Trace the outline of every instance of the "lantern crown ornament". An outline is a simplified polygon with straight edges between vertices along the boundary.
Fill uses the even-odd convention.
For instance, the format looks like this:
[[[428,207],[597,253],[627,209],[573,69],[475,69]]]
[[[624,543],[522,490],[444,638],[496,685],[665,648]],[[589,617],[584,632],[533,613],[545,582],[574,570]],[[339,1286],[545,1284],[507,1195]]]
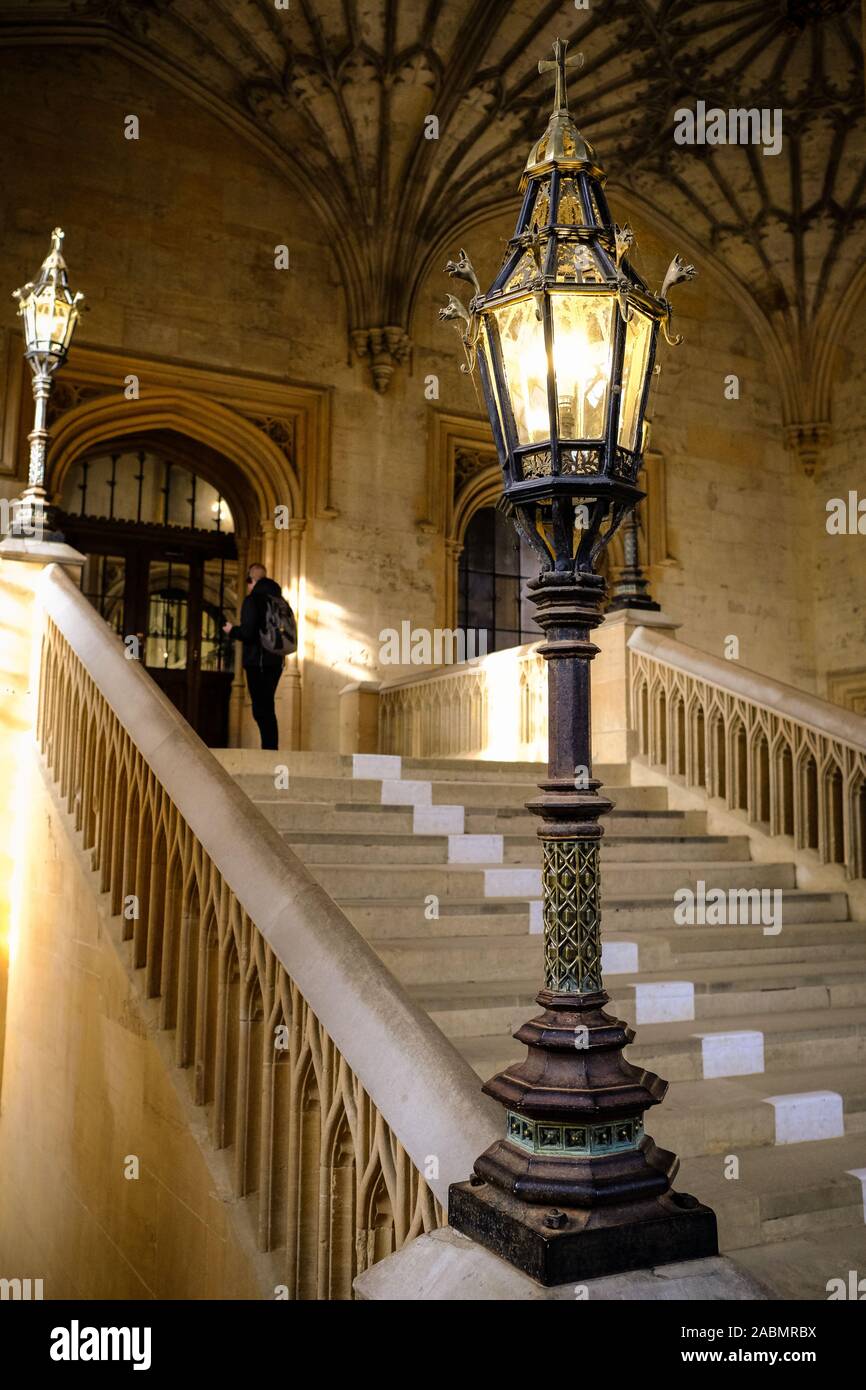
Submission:
[[[66,359],[84,299],[82,293],[73,293],[69,286],[67,267],[62,252],[64,233],[59,227],[52,231],[51,249],[43,262],[36,280],[13,292],[13,296],[18,302],[18,313],[23,319],[27,357],[36,370],[50,371],[60,366]]]
[[[524,193],[530,178],[550,171],[555,167],[572,170],[583,169],[593,173],[602,183],[606,176],[599,165],[593,148],[583,137],[568,109],[566,70],[570,67],[581,69],[584,63],[583,53],[566,57],[568,42],[557,39],[554,44],[554,60],[540,60],[538,66],[540,72],[555,70],[556,78],[554,105],[546,131],[531,148],[520,184],[520,191]]]
[[[466,280],[475,291],[467,306],[451,294],[440,318],[458,321],[467,359],[464,371],[478,370],[503,473],[505,507],[538,556],[541,572],[593,572],[599,556],[628,511],[642,496],[637,480],[648,433],[647,411],[660,329],[671,346],[669,292],[674,283],[695,277],[694,268],[675,256],[658,293],[653,294],[629,258],[634,239],[630,226],[614,223],[604,193],[605,173],[592,146],[584,139],[567,107],[567,69],[583,67],[582,55],[567,57],[567,41],[556,39],[553,60],[539,62],[539,71],[555,73],[554,105],[547,128],[530,152],[520,185],[524,200],[500,270],[485,294],[465,250],[445,267],[449,275]]]

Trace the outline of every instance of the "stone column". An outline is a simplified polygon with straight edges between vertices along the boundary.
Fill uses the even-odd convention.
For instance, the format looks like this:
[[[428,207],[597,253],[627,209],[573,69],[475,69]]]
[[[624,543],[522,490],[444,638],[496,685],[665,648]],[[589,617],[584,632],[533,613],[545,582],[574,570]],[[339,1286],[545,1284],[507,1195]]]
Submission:
[[[245,678],[243,673],[241,643],[233,642],[235,665],[230,697],[229,718],[229,744],[233,747],[255,746],[248,743],[246,738],[247,730],[245,726],[247,720],[251,721]],[[238,555],[238,597],[241,602],[246,592],[245,579],[249,563],[250,551],[249,541],[244,537],[238,536],[236,540]],[[232,614],[232,621],[236,622],[240,612]]]
[[[298,751],[302,745],[302,684],[303,662],[303,616],[301,608],[304,536],[307,522],[302,518],[292,518],[286,531],[277,533],[284,539],[286,583],[288,598],[298,625],[298,650],[287,659],[280,685],[282,693],[282,706],[279,714],[281,747]]]
[[[350,682],[341,689],[339,706],[340,734],[339,750],[341,754],[378,753],[378,710],[380,683],[373,681],[361,682]]]
[[[456,627],[459,614],[459,562],[464,548],[462,544],[454,540],[445,540],[445,555],[446,575],[444,627]]]

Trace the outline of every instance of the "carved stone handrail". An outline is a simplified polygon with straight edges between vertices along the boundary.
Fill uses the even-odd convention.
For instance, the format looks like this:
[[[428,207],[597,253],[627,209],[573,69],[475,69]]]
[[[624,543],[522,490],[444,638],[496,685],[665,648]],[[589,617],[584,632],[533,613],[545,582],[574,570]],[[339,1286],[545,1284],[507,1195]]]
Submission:
[[[470,1173],[475,1154],[498,1134],[498,1111],[481,1095],[474,1073],[427,1015],[419,1010],[335,904],[216,760],[57,565],[42,577],[38,596],[45,611],[38,731],[46,762],[68,804],[114,915],[135,903],[124,929],[145,994],[160,1001],[160,1026],[175,1033],[176,1065],[190,1069],[193,1100],[209,1107],[214,1147],[232,1147],[236,1195],[256,1197],[258,1248],[276,1253],[291,1298],[350,1298],[354,1275],[443,1219],[448,1185]]]
[[[866,877],[866,718],[777,681],[705,653],[643,626],[628,639],[631,706],[641,755],[690,786],[701,787],[774,835],[791,834],[798,849],[815,849],[821,862],[844,865],[848,878]]]
[[[545,754],[547,738],[547,694],[545,664],[535,644],[522,645],[468,661],[383,683],[379,689],[379,752],[415,757],[471,757],[537,760]]]

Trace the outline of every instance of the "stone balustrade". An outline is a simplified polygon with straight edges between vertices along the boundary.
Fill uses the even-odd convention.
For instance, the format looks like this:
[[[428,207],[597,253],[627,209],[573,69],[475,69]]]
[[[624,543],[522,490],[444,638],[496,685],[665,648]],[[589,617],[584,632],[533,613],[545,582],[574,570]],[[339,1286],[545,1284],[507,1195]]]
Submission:
[[[477,659],[376,685],[367,682],[363,687],[369,727],[371,702],[378,703],[378,751],[412,757],[479,757],[485,759],[547,761],[547,676],[545,662],[536,643],[502,650]],[[675,626],[661,614],[621,612],[611,614],[593,635],[598,651],[592,667],[593,715],[593,751],[596,761],[613,763],[626,761],[636,750],[628,680],[628,640],[639,621],[666,631]],[[346,686],[343,699],[353,713],[360,686]],[[342,752],[371,752],[372,746],[345,743]]]
[[[594,636],[599,650],[592,669],[593,755],[598,762],[617,763],[639,754],[650,764],[746,814],[749,820],[770,835],[790,835],[798,849],[815,850],[822,862],[843,865],[849,878],[866,877],[866,718],[674,640],[674,625],[660,614],[612,613]],[[378,690],[379,751],[413,757],[468,757],[544,761],[547,748],[547,694],[544,661],[535,644],[490,654],[482,659],[383,684]]]
[[[680,643],[661,632],[639,627],[628,640],[631,702],[639,753],[669,775],[724,801],[728,809],[742,811],[769,835],[792,835],[796,848],[816,851],[821,862],[842,865],[849,879],[866,877],[866,718],[769,678]]]
[[[498,1134],[498,1111],[481,1096],[475,1075],[436,1026],[417,1008],[360,935],[196,736],[57,565],[47,568],[38,589],[44,617],[37,737],[58,793],[68,806],[113,914],[121,917],[141,992],[159,1003],[159,1027],[174,1036],[174,1059],[207,1119],[211,1145],[230,1154],[235,1194],[252,1220],[258,1249],[273,1254],[274,1277],[290,1298],[350,1298],[355,1276],[411,1239],[443,1223],[449,1183],[466,1176],[477,1154]]]
[[[539,760],[546,756],[547,730],[547,697],[545,664],[533,643],[491,654],[422,676],[387,683],[379,688],[379,751],[413,757],[480,757],[490,759]]]

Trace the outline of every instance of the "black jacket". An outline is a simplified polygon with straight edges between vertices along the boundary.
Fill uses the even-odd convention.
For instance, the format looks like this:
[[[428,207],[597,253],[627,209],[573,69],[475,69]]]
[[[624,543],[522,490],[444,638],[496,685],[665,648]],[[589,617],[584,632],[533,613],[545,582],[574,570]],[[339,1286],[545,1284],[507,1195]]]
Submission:
[[[260,578],[242,602],[240,623],[231,628],[230,638],[241,641],[243,645],[243,668],[282,668],[283,656],[265,651],[262,647],[259,635],[265,626],[265,602],[267,594],[280,595],[281,591],[278,584],[269,577]]]

